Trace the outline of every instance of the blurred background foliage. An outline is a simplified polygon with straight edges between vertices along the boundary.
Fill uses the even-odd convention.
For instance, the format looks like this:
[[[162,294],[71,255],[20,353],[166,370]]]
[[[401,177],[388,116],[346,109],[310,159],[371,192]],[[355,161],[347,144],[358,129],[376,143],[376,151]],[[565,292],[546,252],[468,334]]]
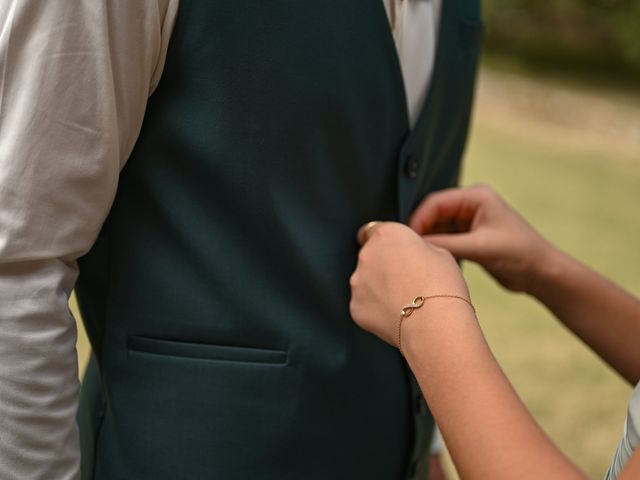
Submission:
[[[511,61],[529,69],[545,70],[593,81],[635,88],[640,82],[640,0],[483,0],[484,14],[487,25],[485,44],[486,61],[491,62]]]

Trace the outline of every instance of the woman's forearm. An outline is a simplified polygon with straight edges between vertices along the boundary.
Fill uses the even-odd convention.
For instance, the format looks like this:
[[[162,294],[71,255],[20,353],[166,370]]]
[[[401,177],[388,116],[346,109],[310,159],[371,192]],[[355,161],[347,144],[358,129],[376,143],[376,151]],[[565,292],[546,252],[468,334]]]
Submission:
[[[584,479],[584,475],[555,447],[531,417],[497,364],[487,345],[474,315],[466,304],[449,299],[432,299],[404,322],[402,335],[405,356],[420,385],[431,410],[442,432],[461,477],[467,479],[535,479],[544,478],[567,479]]]
[[[477,262],[509,289],[531,293],[541,301],[569,328],[624,377],[635,384],[640,377],[640,349],[635,347],[640,336],[640,302],[622,289],[552,246],[492,190],[485,186],[474,186],[462,189],[449,189],[429,195],[413,213],[411,225],[430,242],[449,251],[456,257]],[[437,233],[443,225],[457,225],[461,233],[449,234]]]
[[[555,248],[551,248],[545,258],[541,260],[532,276],[529,293],[539,299],[564,324],[633,385],[640,379],[640,350],[637,345],[640,334],[640,301],[618,286],[601,275]]]

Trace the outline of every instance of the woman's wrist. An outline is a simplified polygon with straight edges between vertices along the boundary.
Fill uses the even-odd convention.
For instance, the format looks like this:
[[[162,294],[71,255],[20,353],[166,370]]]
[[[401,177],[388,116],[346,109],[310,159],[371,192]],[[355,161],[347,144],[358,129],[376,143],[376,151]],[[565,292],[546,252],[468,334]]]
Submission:
[[[532,263],[527,284],[526,293],[542,301],[548,296],[549,292],[556,288],[563,274],[567,270],[570,259],[564,252],[549,243],[542,250],[540,255],[538,261]]]
[[[540,299],[540,296],[544,296],[549,288],[553,288],[553,281],[561,272],[566,255],[551,243],[544,240],[540,247],[536,249],[535,258],[532,258],[525,273],[527,280],[524,293]]]
[[[402,352],[412,369],[415,364],[422,363],[426,354],[430,354],[446,345],[457,341],[460,337],[459,332],[465,329],[470,324],[475,327],[471,330],[477,330],[477,320],[473,308],[461,299],[446,298],[432,298],[425,302],[422,308],[418,310],[410,317],[405,319],[400,330],[402,345]]]

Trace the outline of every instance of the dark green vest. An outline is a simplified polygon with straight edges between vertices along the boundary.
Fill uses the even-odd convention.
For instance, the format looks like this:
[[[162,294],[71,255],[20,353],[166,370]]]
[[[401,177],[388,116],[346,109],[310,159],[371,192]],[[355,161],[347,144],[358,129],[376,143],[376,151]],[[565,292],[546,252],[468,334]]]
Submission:
[[[122,174],[115,203],[94,248],[81,261],[77,293],[95,354],[84,385],[79,418],[82,432],[84,478],[101,480],[148,479],[390,480],[424,477],[426,462],[419,461],[428,445],[432,421],[397,350],[358,328],[349,317],[349,277],[357,260],[356,229],[371,219],[404,220],[426,192],[455,184],[468,125],[481,27],[477,0],[444,0],[435,70],[426,104],[415,128],[410,133],[402,77],[382,0],[256,1],[182,0],[161,83],[150,99],[139,140]]]

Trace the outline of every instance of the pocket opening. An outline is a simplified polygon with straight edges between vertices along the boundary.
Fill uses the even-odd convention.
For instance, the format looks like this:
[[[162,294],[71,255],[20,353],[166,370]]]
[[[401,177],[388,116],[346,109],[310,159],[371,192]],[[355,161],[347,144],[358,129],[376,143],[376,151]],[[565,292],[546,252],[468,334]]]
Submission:
[[[131,353],[153,355],[178,358],[189,360],[247,364],[280,365],[286,365],[288,358],[288,352],[280,349],[213,344],[175,340],[170,340],[143,336],[133,335],[128,337],[127,344],[127,351]]]

